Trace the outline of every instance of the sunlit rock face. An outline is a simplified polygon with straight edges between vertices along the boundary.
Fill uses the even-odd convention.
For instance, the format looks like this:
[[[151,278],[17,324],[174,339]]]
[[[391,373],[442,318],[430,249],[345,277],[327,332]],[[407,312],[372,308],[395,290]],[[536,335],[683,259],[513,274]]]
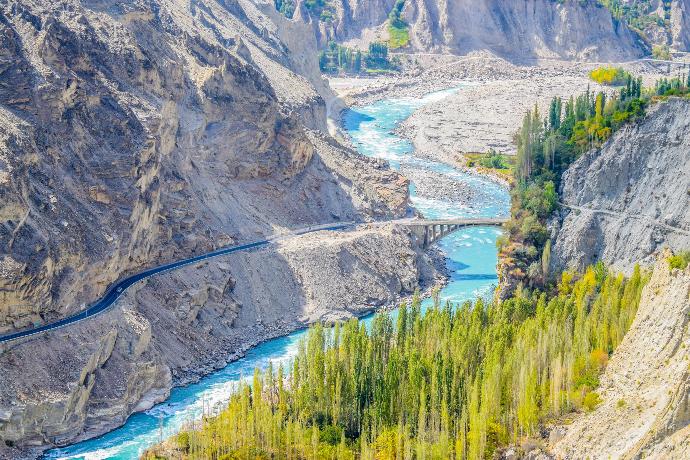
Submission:
[[[622,129],[600,148],[590,151],[577,160],[565,173],[562,180],[561,200],[565,203],[577,206],[583,210],[563,210],[556,221],[552,262],[554,273],[567,268],[582,268],[599,260],[629,273],[637,262],[652,263],[655,253],[666,247],[679,251],[686,250],[690,245],[690,159],[687,154],[690,148],[690,103],[686,100],[673,99],[651,106],[645,119]]]
[[[3,6],[0,28],[0,238],[0,332],[28,327],[75,311],[99,296],[113,280],[142,268],[272,232],[275,226],[294,226],[364,215],[397,215],[406,209],[406,189],[398,186],[399,177],[370,162],[333,161],[350,153],[325,143],[319,151],[307,133],[325,127],[324,87],[315,62],[314,40],[299,23],[290,23],[266,6],[250,2],[116,1],[28,1],[11,1]],[[280,38],[287,34],[304,34],[304,41],[290,40],[300,59]]]
[[[474,51],[486,50],[518,62],[535,58],[558,58],[611,61],[620,61],[638,58],[645,54],[646,46],[638,35],[632,32],[624,23],[613,18],[610,11],[593,1],[583,2],[572,0],[557,2],[549,0],[509,1],[497,0],[440,0],[436,1],[406,0],[402,17],[409,25],[410,49],[414,51],[445,52],[464,54]],[[325,46],[331,39],[342,41],[360,38],[367,40],[387,38],[385,22],[395,2],[391,0],[339,0],[335,3],[335,20],[325,23],[313,20],[312,24],[321,44]]]

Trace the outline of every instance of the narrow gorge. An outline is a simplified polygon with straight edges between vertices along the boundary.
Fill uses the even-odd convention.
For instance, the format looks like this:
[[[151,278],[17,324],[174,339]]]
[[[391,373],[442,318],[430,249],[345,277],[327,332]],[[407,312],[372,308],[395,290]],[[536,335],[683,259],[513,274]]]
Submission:
[[[564,0],[437,0],[6,0],[0,10],[0,458],[112,459],[158,458],[471,459],[686,458],[690,450],[687,363],[687,316],[690,305],[690,64],[687,2]],[[495,225],[457,223],[496,217]]]

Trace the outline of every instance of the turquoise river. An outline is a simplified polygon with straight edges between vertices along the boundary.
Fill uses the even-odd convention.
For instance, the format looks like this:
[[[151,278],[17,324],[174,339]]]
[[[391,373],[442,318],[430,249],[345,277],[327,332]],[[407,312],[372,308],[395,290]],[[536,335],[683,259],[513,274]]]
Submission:
[[[97,438],[46,452],[45,459],[135,459],[149,446],[174,433],[191,420],[199,418],[202,412],[221,407],[228,399],[236,384],[242,376],[251,376],[255,367],[264,368],[270,362],[276,364],[290,360],[295,355],[297,342],[305,331],[299,331],[287,336],[268,341],[252,349],[241,359],[191,385],[173,389],[168,400],[144,412],[132,415],[122,427]],[[414,182],[410,186],[411,198],[415,208],[428,218],[506,216],[509,211],[509,195],[505,188],[487,179],[459,171],[448,165],[415,157],[411,143],[394,134],[395,127],[423,105],[440,100],[461,88],[431,93],[423,98],[386,99],[367,106],[349,110],[344,114],[343,125],[359,152],[365,155],[388,160],[394,169],[416,168],[458,183],[471,191],[472,200],[468,203],[459,203],[444,199],[417,195]],[[449,282],[441,292],[441,299],[457,302],[489,295],[496,282],[496,238],[500,233],[500,229],[479,227],[460,230],[444,238],[439,244],[446,254],[450,278]]]

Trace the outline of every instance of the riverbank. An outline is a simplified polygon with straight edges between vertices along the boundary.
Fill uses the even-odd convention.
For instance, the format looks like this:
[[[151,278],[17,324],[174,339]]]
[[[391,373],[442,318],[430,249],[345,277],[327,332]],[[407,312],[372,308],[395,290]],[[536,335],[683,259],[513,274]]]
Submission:
[[[426,70],[416,69],[396,76],[376,78],[332,78],[329,83],[338,96],[348,104],[357,107],[382,98],[406,98],[444,89],[462,87],[462,91],[457,91],[440,101],[432,102],[416,111],[396,128],[396,133],[412,142],[418,157],[460,166],[464,165],[463,153],[484,153],[492,150],[511,155],[515,153],[513,137],[521,125],[524,114],[536,106],[544,114],[552,97],[566,98],[585,91],[613,91],[612,87],[600,86],[589,79],[589,72],[602,64],[561,61],[538,61],[528,64],[515,64],[485,52],[477,52],[454,60],[442,59],[437,64],[432,60],[425,62]],[[649,82],[663,76],[657,69],[642,62],[621,64]]]
[[[175,363],[174,384],[199,380],[189,386],[174,388],[165,402],[128,418],[122,427],[101,437],[49,453],[48,458],[59,458],[98,455],[121,459],[129,458],[157,441],[160,423],[165,434],[174,434],[187,420],[199,417],[203,407],[225,404],[234,383],[243,375],[251,375],[255,367],[263,368],[271,361],[278,363],[289,359],[302,332],[283,335],[314,321],[332,321],[397,307],[406,297],[394,295],[400,292],[411,293],[420,281],[427,280],[426,295],[441,287],[441,299],[461,301],[490,293],[495,276],[496,257],[495,240],[499,230],[475,228],[457,232],[441,241],[440,246],[449,259],[436,251],[424,255],[428,262],[415,262],[420,255],[400,244],[389,245],[379,228],[337,236],[329,235],[304,237],[289,244],[283,242],[269,261],[265,252],[258,251],[233,261],[224,261],[220,276],[230,268],[241,273],[233,274],[229,292],[238,300],[234,318],[226,318],[238,342],[222,344],[218,339],[217,321],[226,321],[222,315],[208,314],[209,303],[215,305],[211,310],[220,313],[223,302],[217,295],[229,291],[221,276],[211,284],[198,276],[199,270],[190,270],[165,283],[181,283],[207,306],[186,308],[189,302],[169,299],[161,304],[175,303],[170,313],[138,311],[142,295],[151,296],[153,291],[148,289],[132,299],[128,307],[144,323],[144,335],[155,338],[155,347],[168,350],[165,356],[175,356],[186,362]],[[477,210],[442,198],[437,200],[415,197],[416,205],[439,216],[451,211],[475,216],[479,213],[494,216],[497,202],[503,210],[507,209],[507,195],[503,189],[471,176],[460,175],[456,180],[467,180],[484,193],[472,193],[478,197]],[[367,147],[393,147],[401,145],[391,133],[375,123],[353,129],[366,136],[359,139],[360,153],[372,153]],[[383,102],[383,113],[396,113],[390,121],[394,126],[414,109]],[[188,324],[182,334],[173,333],[184,308],[183,319],[190,315],[208,325],[200,331]],[[395,239],[410,241],[400,230],[391,230]],[[222,368],[222,357],[239,359]],[[383,145],[371,135],[375,132],[386,137]],[[77,332],[76,339],[85,340],[89,330]],[[208,346],[216,346],[226,354],[209,352]],[[167,287],[156,283],[155,292],[167,292]],[[289,289],[293,285],[303,286],[299,294]],[[206,354],[215,358],[207,362],[197,358]],[[113,326],[127,322],[113,316]],[[126,418],[111,418],[111,423],[124,423]],[[376,301],[384,294],[390,296],[387,302]],[[278,280],[264,273],[281,273]],[[145,320],[156,315],[160,318],[155,322]],[[151,353],[144,346],[143,357]],[[277,334],[283,337],[264,341]],[[444,174],[455,174],[450,167]],[[326,307],[313,309],[310,304]],[[113,428],[100,425],[102,430]]]
[[[479,176],[461,171],[443,163],[429,162],[416,156],[409,142],[396,136],[394,129],[397,124],[426,103],[446,97],[446,92],[430,94],[420,99],[382,101],[347,112],[341,124],[351,136],[351,142],[361,154],[375,158],[387,160],[392,167],[405,175],[410,182],[410,197],[416,209],[429,218],[472,217],[507,215],[509,199],[506,189]],[[492,227],[467,227],[445,237],[438,244],[438,249],[430,253],[436,264],[442,263],[448,282],[440,291],[438,297],[442,302],[449,301],[459,303],[479,297],[491,297],[496,280],[496,239],[500,234],[500,230]],[[289,359],[290,353],[286,350],[279,362]],[[423,303],[424,308],[432,303],[428,300]],[[290,340],[294,335],[278,340]],[[342,267],[344,271],[349,271],[350,267]],[[382,257],[377,251],[376,257]],[[363,321],[372,321],[370,317]]]

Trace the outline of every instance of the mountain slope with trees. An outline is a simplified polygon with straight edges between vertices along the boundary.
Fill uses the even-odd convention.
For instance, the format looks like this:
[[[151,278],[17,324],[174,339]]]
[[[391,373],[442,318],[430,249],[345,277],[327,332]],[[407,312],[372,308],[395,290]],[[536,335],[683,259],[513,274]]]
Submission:
[[[311,329],[289,369],[270,368],[263,374],[255,372],[252,384],[242,383],[226,408],[217,416],[205,419],[199,428],[181,432],[164,447],[154,448],[143,458],[276,458],[401,459],[424,458],[467,459],[491,458],[498,448],[527,436],[536,435],[543,420],[577,410],[593,410],[600,400],[596,390],[599,376],[635,316],[645,279],[638,270],[627,280],[599,265],[580,275],[565,273],[556,293],[521,292],[509,300],[487,304],[480,300],[458,306],[440,305],[437,298],[434,307],[422,312],[419,300],[400,308],[395,317],[385,314],[376,315],[370,328],[356,321],[335,325],[333,330],[318,326]]]
[[[547,221],[558,207],[559,196],[557,192],[563,175],[574,161],[586,152],[594,150],[608,140],[613,133],[628,123],[643,118],[645,109],[654,95],[654,89],[643,90],[641,79],[628,74],[625,85],[612,93],[603,92],[593,93],[588,90],[584,93],[565,101],[557,97],[551,101],[548,114],[542,117],[537,107],[525,114],[522,127],[516,135],[517,150],[516,163],[514,171],[515,185],[511,191],[512,197],[511,221],[506,225],[507,234],[499,240],[500,259],[499,268],[502,295],[511,292],[520,283],[532,286],[542,286],[548,283],[551,261],[552,243],[546,226]],[[659,83],[655,91],[666,94],[668,81]],[[674,84],[686,89],[684,81],[677,80]]]
[[[574,163],[563,176],[561,190],[561,201],[586,209],[598,210],[606,212],[591,212],[562,209],[557,218],[551,266],[555,271],[568,267],[581,267],[600,259],[627,271],[639,260],[653,260],[653,253],[666,246],[680,252],[690,247],[690,160],[687,154],[690,149],[690,101],[686,98],[671,98],[653,105],[644,119],[619,131],[604,145],[587,153]]]
[[[671,47],[679,51],[690,51],[690,1],[686,0],[600,0],[601,4],[609,8],[615,17],[625,22],[633,29],[639,32],[644,38],[657,48],[657,53],[661,53]]]

